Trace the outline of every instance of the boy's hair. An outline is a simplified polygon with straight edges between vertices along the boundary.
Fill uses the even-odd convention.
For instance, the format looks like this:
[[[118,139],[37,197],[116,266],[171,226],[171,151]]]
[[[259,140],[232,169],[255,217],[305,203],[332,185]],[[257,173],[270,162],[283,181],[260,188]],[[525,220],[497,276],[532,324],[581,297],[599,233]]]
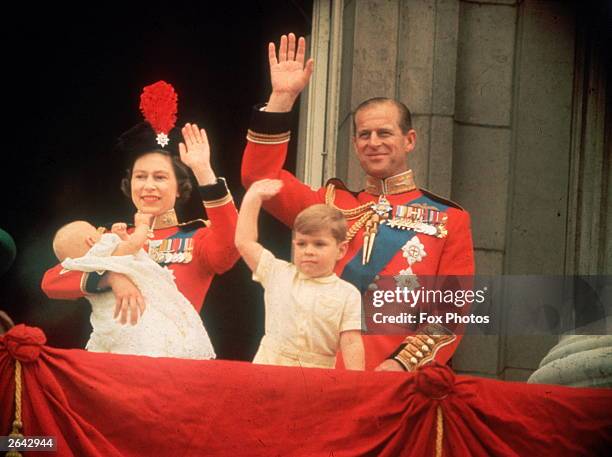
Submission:
[[[301,211],[296,218],[293,227],[293,233],[297,232],[308,235],[324,230],[329,229],[333,237],[339,243],[346,241],[347,225],[346,220],[343,214],[338,210],[324,204],[315,204]]]

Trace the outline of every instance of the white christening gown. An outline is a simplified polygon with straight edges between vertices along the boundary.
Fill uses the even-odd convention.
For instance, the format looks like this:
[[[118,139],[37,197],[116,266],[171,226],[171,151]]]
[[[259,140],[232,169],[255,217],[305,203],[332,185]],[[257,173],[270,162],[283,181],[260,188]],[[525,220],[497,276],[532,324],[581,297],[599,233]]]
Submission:
[[[94,245],[83,257],[73,259],[67,258],[62,263],[63,269],[90,272],[112,271],[123,274],[133,281],[142,294],[147,308],[134,327],[130,324],[122,325],[113,318],[115,298],[111,291],[86,296],[92,306],[91,322],[93,331],[85,348],[90,351],[140,355],[156,357],[172,357],[194,359],[213,359],[215,355],[211,342],[200,317],[192,305],[177,288],[171,271],[158,265],[142,248],[136,255],[115,256],[111,255],[121,240],[116,234],[104,234],[99,242]]]

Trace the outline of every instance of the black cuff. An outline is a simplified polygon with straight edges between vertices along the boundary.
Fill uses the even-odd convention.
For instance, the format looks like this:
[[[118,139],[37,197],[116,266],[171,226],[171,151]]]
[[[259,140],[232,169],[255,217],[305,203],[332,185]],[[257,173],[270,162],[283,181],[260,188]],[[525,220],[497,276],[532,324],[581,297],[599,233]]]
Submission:
[[[387,359],[394,359],[407,345],[407,343],[403,343],[399,345],[399,346],[392,354],[387,357]]]
[[[99,283],[103,276],[103,274],[95,273],[89,273],[85,285],[85,291],[88,293],[98,293],[110,290],[111,289],[107,287],[102,289],[98,287]]]
[[[402,352],[402,351],[407,345],[407,343],[402,343],[391,355],[387,357],[387,360],[393,360],[399,364],[403,369],[404,371],[408,371],[408,367],[406,367],[402,361],[398,358],[396,358],[397,355]]]
[[[206,185],[202,185],[198,186],[198,190],[202,200],[207,201],[212,201],[220,199],[227,196],[229,193],[225,178],[218,176],[216,184]]]
[[[256,105],[253,110],[249,127],[249,130],[257,133],[266,134],[280,134],[290,131],[292,116],[291,112],[282,113],[276,112],[268,112],[259,110],[265,105]]]

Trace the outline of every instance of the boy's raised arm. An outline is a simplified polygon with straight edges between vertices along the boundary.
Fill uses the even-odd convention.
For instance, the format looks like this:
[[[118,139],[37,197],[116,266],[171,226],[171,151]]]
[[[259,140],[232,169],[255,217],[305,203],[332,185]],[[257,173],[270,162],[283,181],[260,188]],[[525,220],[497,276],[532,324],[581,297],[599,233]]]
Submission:
[[[279,192],[282,187],[282,180],[265,179],[256,182],[251,186],[245,195],[239,213],[235,238],[235,244],[240,254],[252,271],[256,271],[263,248],[258,242],[258,231],[257,226],[259,213],[261,208],[262,202],[271,198]]]

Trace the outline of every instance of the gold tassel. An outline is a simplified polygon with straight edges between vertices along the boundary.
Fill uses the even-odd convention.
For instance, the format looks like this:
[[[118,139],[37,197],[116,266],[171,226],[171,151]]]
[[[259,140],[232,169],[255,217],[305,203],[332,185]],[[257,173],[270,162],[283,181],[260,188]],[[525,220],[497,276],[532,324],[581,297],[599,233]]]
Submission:
[[[443,449],[443,415],[441,407],[438,404],[437,411],[437,416],[436,439],[436,452],[435,457],[442,457]]]
[[[12,425],[12,430],[8,437],[13,438],[21,438],[25,437],[21,433],[21,429],[23,428],[22,417],[22,412],[21,408],[22,404],[22,367],[20,361],[16,359],[15,364],[15,419]],[[22,457],[22,454],[18,451],[14,450],[7,452],[6,457]]]

